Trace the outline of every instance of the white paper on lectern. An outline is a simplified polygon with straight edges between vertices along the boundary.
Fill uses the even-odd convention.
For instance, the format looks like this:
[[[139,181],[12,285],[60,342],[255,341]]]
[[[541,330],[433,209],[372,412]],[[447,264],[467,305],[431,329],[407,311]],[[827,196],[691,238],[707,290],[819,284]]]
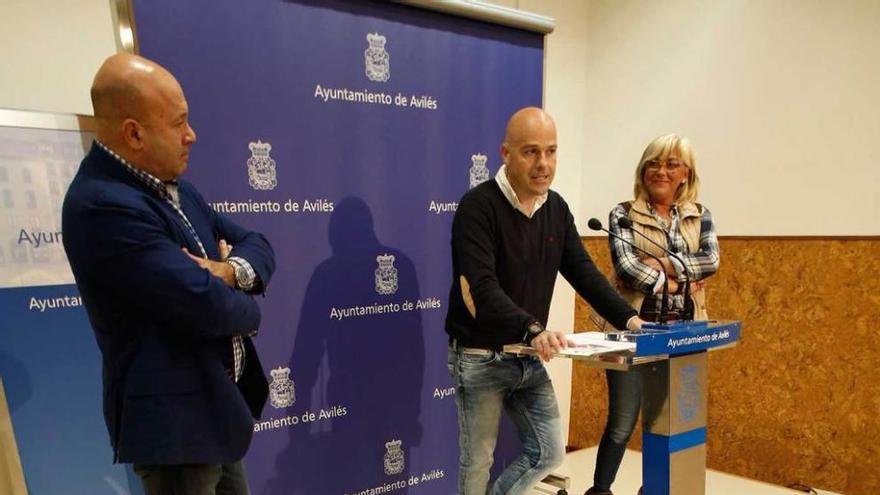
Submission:
[[[566,335],[566,337],[576,345],[576,347],[570,347],[559,353],[563,355],[582,356],[589,356],[609,352],[635,351],[636,345],[634,342],[621,341],[611,341],[605,340],[605,335],[601,332],[584,332],[580,333]]]

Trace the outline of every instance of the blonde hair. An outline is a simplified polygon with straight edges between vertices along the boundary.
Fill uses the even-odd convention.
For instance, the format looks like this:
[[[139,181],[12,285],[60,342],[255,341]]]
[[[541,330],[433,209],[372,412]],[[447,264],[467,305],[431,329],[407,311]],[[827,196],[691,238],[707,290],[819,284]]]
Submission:
[[[650,142],[644,151],[635,173],[634,195],[635,199],[643,199],[650,202],[650,197],[644,183],[644,176],[646,165],[653,160],[664,161],[672,157],[677,158],[687,167],[688,175],[686,182],[680,185],[675,194],[674,203],[696,202],[699,188],[699,179],[696,168],[696,161],[692,145],[688,138],[674,134],[669,134],[655,138]]]

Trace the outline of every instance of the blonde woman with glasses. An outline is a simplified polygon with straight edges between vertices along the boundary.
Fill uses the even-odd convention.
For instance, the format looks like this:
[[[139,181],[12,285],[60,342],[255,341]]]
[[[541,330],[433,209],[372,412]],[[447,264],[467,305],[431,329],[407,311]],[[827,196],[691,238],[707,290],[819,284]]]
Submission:
[[[695,320],[708,319],[705,301],[704,280],[717,272],[719,264],[719,249],[712,215],[706,207],[696,202],[699,188],[699,180],[693,148],[688,138],[670,134],[655,139],[647,146],[635,171],[634,199],[617,205],[609,214],[609,227],[611,231],[659,258],[658,262],[617,239],[608,237],[618,290],[645,321],[657,321],[661,306],[664,281],[668,283],[667,305],[673,316],[680,315],[685,306],[684,296],[685,272],[690,276]],[[593,486],[587,491],[587,495],[612,495],[611,488],[628,442],[636,423],[641,405],[642,389],[642,373],[636,368],[629,371],[606,370],[609,395],[609,412],[607,424],[599,446]],[[684,264],[666,254],[645,237],[676,253]],[[631,227],[622,226],[620,220],[625,217],[631,221]],[[637,229],[643,236],[632,231]]]

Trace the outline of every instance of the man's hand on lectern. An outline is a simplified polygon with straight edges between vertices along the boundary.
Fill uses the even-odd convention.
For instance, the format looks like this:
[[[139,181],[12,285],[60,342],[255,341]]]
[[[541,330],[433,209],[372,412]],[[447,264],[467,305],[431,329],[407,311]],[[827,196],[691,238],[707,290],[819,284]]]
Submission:
[[[569,347],[570,343],[563,333],[549,330],[545,330],[531,340],[530,344],[538,353],[541,358],[545,361],[549,361],[556,353]]]

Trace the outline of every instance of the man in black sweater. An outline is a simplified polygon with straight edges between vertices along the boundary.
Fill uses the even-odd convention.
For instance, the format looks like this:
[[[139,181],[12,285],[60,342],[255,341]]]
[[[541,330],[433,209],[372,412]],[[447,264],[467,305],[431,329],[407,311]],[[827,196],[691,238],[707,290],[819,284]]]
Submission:
[[[636,329],[642,324],[636,313],[609,284],[584,249],[567,204],[559,195],[549,189],[555,174],[557,144],[555,122],[540,108],[524,108],[514,114],[508,123],[501,152],[504,164],[494,178],[470,190],[459,202],[452,228],[453,279],[445,328],[450,337],[449,366],[455,382],[460,431],[459,494],[464,495],[522,495],[560,463],[564,455],[560,416],[552,384],[539,358],[506,354],[501,350],[505,344],[526,343],[534,347],[545,361],[570,344],[563,333],[545,329],[556,276],[560,272],[583,298],[615,327]],[[508,413],[518,429],[524,451],[510,464],[486,492],[502,408]]]

